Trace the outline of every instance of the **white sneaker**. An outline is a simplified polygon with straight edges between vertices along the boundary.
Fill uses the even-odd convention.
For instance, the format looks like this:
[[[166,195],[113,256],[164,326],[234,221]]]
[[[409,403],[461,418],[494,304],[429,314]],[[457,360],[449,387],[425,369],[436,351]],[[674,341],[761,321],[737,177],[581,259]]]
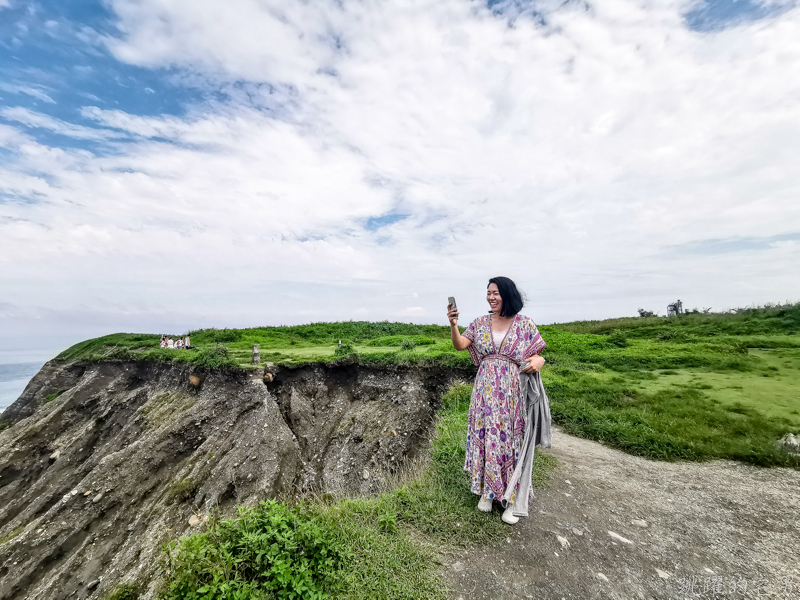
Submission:
[[[479,511],[486,512],[491,512],[493,503],[492,499],[488,498],[481,498],[479,502],[477,507]]]
[[[519,517],[513,515],[513,508],[510,504],[504,512],[501,518],[504,523],[511,524],[515,524],[519,521]]]

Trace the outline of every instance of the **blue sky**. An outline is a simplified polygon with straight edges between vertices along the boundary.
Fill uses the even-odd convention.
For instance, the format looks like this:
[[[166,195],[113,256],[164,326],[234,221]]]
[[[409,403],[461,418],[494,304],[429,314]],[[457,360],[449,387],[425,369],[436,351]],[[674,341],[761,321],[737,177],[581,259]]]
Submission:
[[[80,338],[120,330],[181,332],[198,326],[238,326],[343,319],[393,319],[443,323],[441,299],[455,294],[468,314],[481,314],[484,280],[499,273],[515,277],[531,298],[528,313],[540,322],[634,314],[638,306],[659,311],[678,296],[691,305],[721,307],[800,298],[800,284],[792,273],[800,253],[800,179],[796,167],[800,158],[800,10],[792,0],[533,2],[507,0],[480,5],[459,0],[293,5],[272,1],[109,0],[105,2],[0,2],[0,349],[41,346],[48,352]]]

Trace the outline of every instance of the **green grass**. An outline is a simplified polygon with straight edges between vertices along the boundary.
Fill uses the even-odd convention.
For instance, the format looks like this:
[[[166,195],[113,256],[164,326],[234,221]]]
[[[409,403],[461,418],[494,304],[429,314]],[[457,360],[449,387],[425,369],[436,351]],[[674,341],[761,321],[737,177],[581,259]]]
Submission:
[[[413,349],[417,352],[410,358],[415,362],[423,361],[446,364],[472,364],[468,357],[455,352],[450,343],[450,329],[444,326],[392,323],[344,322],[340,323],[323,323],[286,327],[262,327],[243,329],[207,329],[190,332],[191,342],[196,348],[192,350],[172,350],[159,348],[159,335],[117,333],[82,342],[71,347],[57,356],[58,360],[82,360],[89,361],[138,359],[189,363],[203,369],[223,369],[248,366],[251,361],[253,344],[261,345],[261,362],[280,362],[292,364],[321,361],[328,362],[343,356],[337,353],[339,340],[367,362],[402,362],[410,357],[402,353]],[[171,335],[175,339],[184,335]]]
[[[11,531],[4,536],[0,538],[0,545],[4,544],[14,539],[22,533],[24,532],[26,526],[22,525]]]
[[[796,356],[800,349],[800,304],[741,309],[724,314],[686,314],[675,317],[626,318],[568,323],[539,327],[548,345],[544,353],[548,363],[542,375],[553,400],[553,419],[571,432],[605,442],[632,453],[664,460],[731,458],[755,464],[797,466],[798,459],[776,449],[774,442],[788,431],[800,432],[797,410],[800,376]],[[448,327],[390,323],[347,322],[231,330],[206,329],[191,333],[197,351],[158,349],[158,336],[117,334],[80,343],[58,357],[64,359],[105,360],[136,357],[147,359],[185,361],[205,369],[249,368],[252,344],[260,343],[262,361],[283,364],[344,360],[369,364],[436,364],[450,366],[471,366],[469,354],[453,351]]]
[[[471,385],[458,385],[445,395],[429,464],[416,475],[376,497],[305,501],[297,503],[263,502],[254,507],[240,507],[236,517],[224,520],[212,519],[206,531],[182,538],[164,549],[164,567],[167,579],[159,597],[165,600],[205,598],[317,598],[328,597],[371,600],[375,598],[444,600],[448,594],[440,575],[438,552],[449,547],[496,543],[508,533],[497,512],[487,515],[476,510],[477,498],[469,491],[469,479],[463,469],[467,414]],[[534,468],[534,487],[544,487],[557,463],[551,455],[537,453]]]
[[[141,594],[142,588],[140,585],[129,584],[121,584],[117,586],[110,592],[104,596],[103,600],[138,600]]]
[[[570,324],[541,328],[548,345],[545,355],[550,364],[542,373],[550,396],[553,419],[569,432],[612,445],[631,453],[661,460],[729,458],[758,465],[800,467],[800,458],[777,448],[776,441],[788,431],[800,432],[800,417],[797,413],[800,385],[800,344],[794,345],[795,337],[786,333],[774,336],[763,334],[754,339],[748,329],[764,329],[759,324],[734,314],[728,317],[738,327],[746,322],[748,331],[741,335],[701,336],[685,334],[681,324],[668,329],[671,319],[659,319],[667,324],[624,327],[634,320],[615,320],[613,326],[592,324],[591,329],[609,331],[609,335],[584,333],[587,324]],[[716,315],[706,321],[725,325],[725,321]],[[710,315],[686,315],[696,322]],[[772,349],[747,350],[756,339],[759,347]],[[773,318],[773,309],[765,309],[764,318]],[[614,342],[611,337],[624,338],[625,343]]]

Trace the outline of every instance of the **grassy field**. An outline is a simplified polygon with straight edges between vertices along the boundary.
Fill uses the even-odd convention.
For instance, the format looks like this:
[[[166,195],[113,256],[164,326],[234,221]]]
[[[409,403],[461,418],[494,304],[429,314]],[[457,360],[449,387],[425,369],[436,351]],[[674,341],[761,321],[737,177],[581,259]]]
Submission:
[[[800,432],[800,304],[745,309],[721,314],[685,314],[675,317],[626,318],[550,325],[539,328],[548,345],[544,353],[548,363],[542,374],[550,394],[553,420],[572,433],[601,441],[632,453],[662,460],[728,458],[765,466],[778,465],[798,467],[800,459],[777,448],[775,442],[787,432]],[[447,326],[395,323],[343,322],[284,327],[264,327],[236,330],[209,329],[190,332],[196,350],[167,350],[158,348],[158,335],[116,334],[83,342],[61,353],[59,359],[108,360],[130,358],[187,361],[201,368],[250,368],[251,346],[260,343],[262,361],[285,364],[334,360],[346,354],[363,363],[387,362],[471,365],[468,353],[453,351]]]

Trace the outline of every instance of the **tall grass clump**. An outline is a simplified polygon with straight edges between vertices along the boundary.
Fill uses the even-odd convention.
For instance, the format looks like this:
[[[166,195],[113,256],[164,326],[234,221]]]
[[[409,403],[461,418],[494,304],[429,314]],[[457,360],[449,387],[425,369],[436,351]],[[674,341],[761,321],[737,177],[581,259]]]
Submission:
[[[198,367],[211,370],[214,369],[228,369],[238,367],[237,363],[232,358],[229,350],[226,346],[218,345],[204,349],[197,353],[192,355],[190,359],[191,363]]]

